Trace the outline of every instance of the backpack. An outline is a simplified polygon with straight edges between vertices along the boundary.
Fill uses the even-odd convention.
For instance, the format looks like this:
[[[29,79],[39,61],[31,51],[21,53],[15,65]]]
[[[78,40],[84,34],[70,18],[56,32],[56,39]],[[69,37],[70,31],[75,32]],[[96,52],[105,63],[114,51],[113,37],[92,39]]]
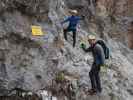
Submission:
[[[105,57],[105,59],[109,59],[110,54],[108,46],[107,46],[103,40],[99,40],[95,43],[98,44],[100,44],[102,47],[104,51]]]

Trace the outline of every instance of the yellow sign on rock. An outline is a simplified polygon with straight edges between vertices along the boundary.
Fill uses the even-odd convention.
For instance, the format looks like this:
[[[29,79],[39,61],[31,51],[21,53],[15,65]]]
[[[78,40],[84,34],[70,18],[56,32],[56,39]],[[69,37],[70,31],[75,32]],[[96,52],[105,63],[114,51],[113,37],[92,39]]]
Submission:
[[[35,36],[39,36],[43,35],[42,28],[39,26],[31,26],[32,30],[32,35]]]

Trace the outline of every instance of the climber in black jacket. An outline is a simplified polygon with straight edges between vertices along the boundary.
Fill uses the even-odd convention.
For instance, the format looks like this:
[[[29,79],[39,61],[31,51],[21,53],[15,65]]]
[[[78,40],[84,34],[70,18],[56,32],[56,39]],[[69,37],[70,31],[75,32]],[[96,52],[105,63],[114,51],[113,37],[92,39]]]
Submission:
[[[91,46],[87,49],[85,48],[85,44],[82,44],[82,49],[86,52],[92,52],[92,53],[94,60],[93,64],[92,65],[91,69],[89,73],[90,78],[92,87],[93,88],[88,91],[91,95],[92,95],[96,93],[101,93],[102,91],[100,79],[99,72],[100,72],[100,68],[103,64],[104,66],[105,60],[105,58],[104,51],[101,45],[100,45],[96,43],[96,39],[94,35],[89,35],[88,40],[88,41],[90,45]]]

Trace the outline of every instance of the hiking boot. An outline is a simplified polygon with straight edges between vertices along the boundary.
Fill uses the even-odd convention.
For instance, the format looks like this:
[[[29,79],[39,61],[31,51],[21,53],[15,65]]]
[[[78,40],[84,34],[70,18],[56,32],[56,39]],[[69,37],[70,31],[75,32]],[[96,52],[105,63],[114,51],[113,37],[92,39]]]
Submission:
[[[91,95],[96,95],[96,93],[97,93],[95,89],[90,89],[89,91],[88,89],[88,94]]]

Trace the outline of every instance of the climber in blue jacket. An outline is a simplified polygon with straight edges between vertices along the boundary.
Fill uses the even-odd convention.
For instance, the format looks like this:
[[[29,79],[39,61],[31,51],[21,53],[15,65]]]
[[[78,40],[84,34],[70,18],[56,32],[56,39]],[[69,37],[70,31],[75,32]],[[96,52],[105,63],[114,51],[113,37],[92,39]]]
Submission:
[[[69,22],[69,24],[67,28],[65,29],[64,30],[64,37],[66,41],[67,39],[67,32],[68,32],[72,31],[73,33],[73,47],[75,47],[76,41],[76,29],[77,25],[79,22],[79,21],[84,19],[84,16],[80,17],[81,16],[77,16],[77,12],[78,14],[77,10],[70,10],[70,14],[72,15],[67,18],[62,22],[60,23],[63,24],[67,22]]]

